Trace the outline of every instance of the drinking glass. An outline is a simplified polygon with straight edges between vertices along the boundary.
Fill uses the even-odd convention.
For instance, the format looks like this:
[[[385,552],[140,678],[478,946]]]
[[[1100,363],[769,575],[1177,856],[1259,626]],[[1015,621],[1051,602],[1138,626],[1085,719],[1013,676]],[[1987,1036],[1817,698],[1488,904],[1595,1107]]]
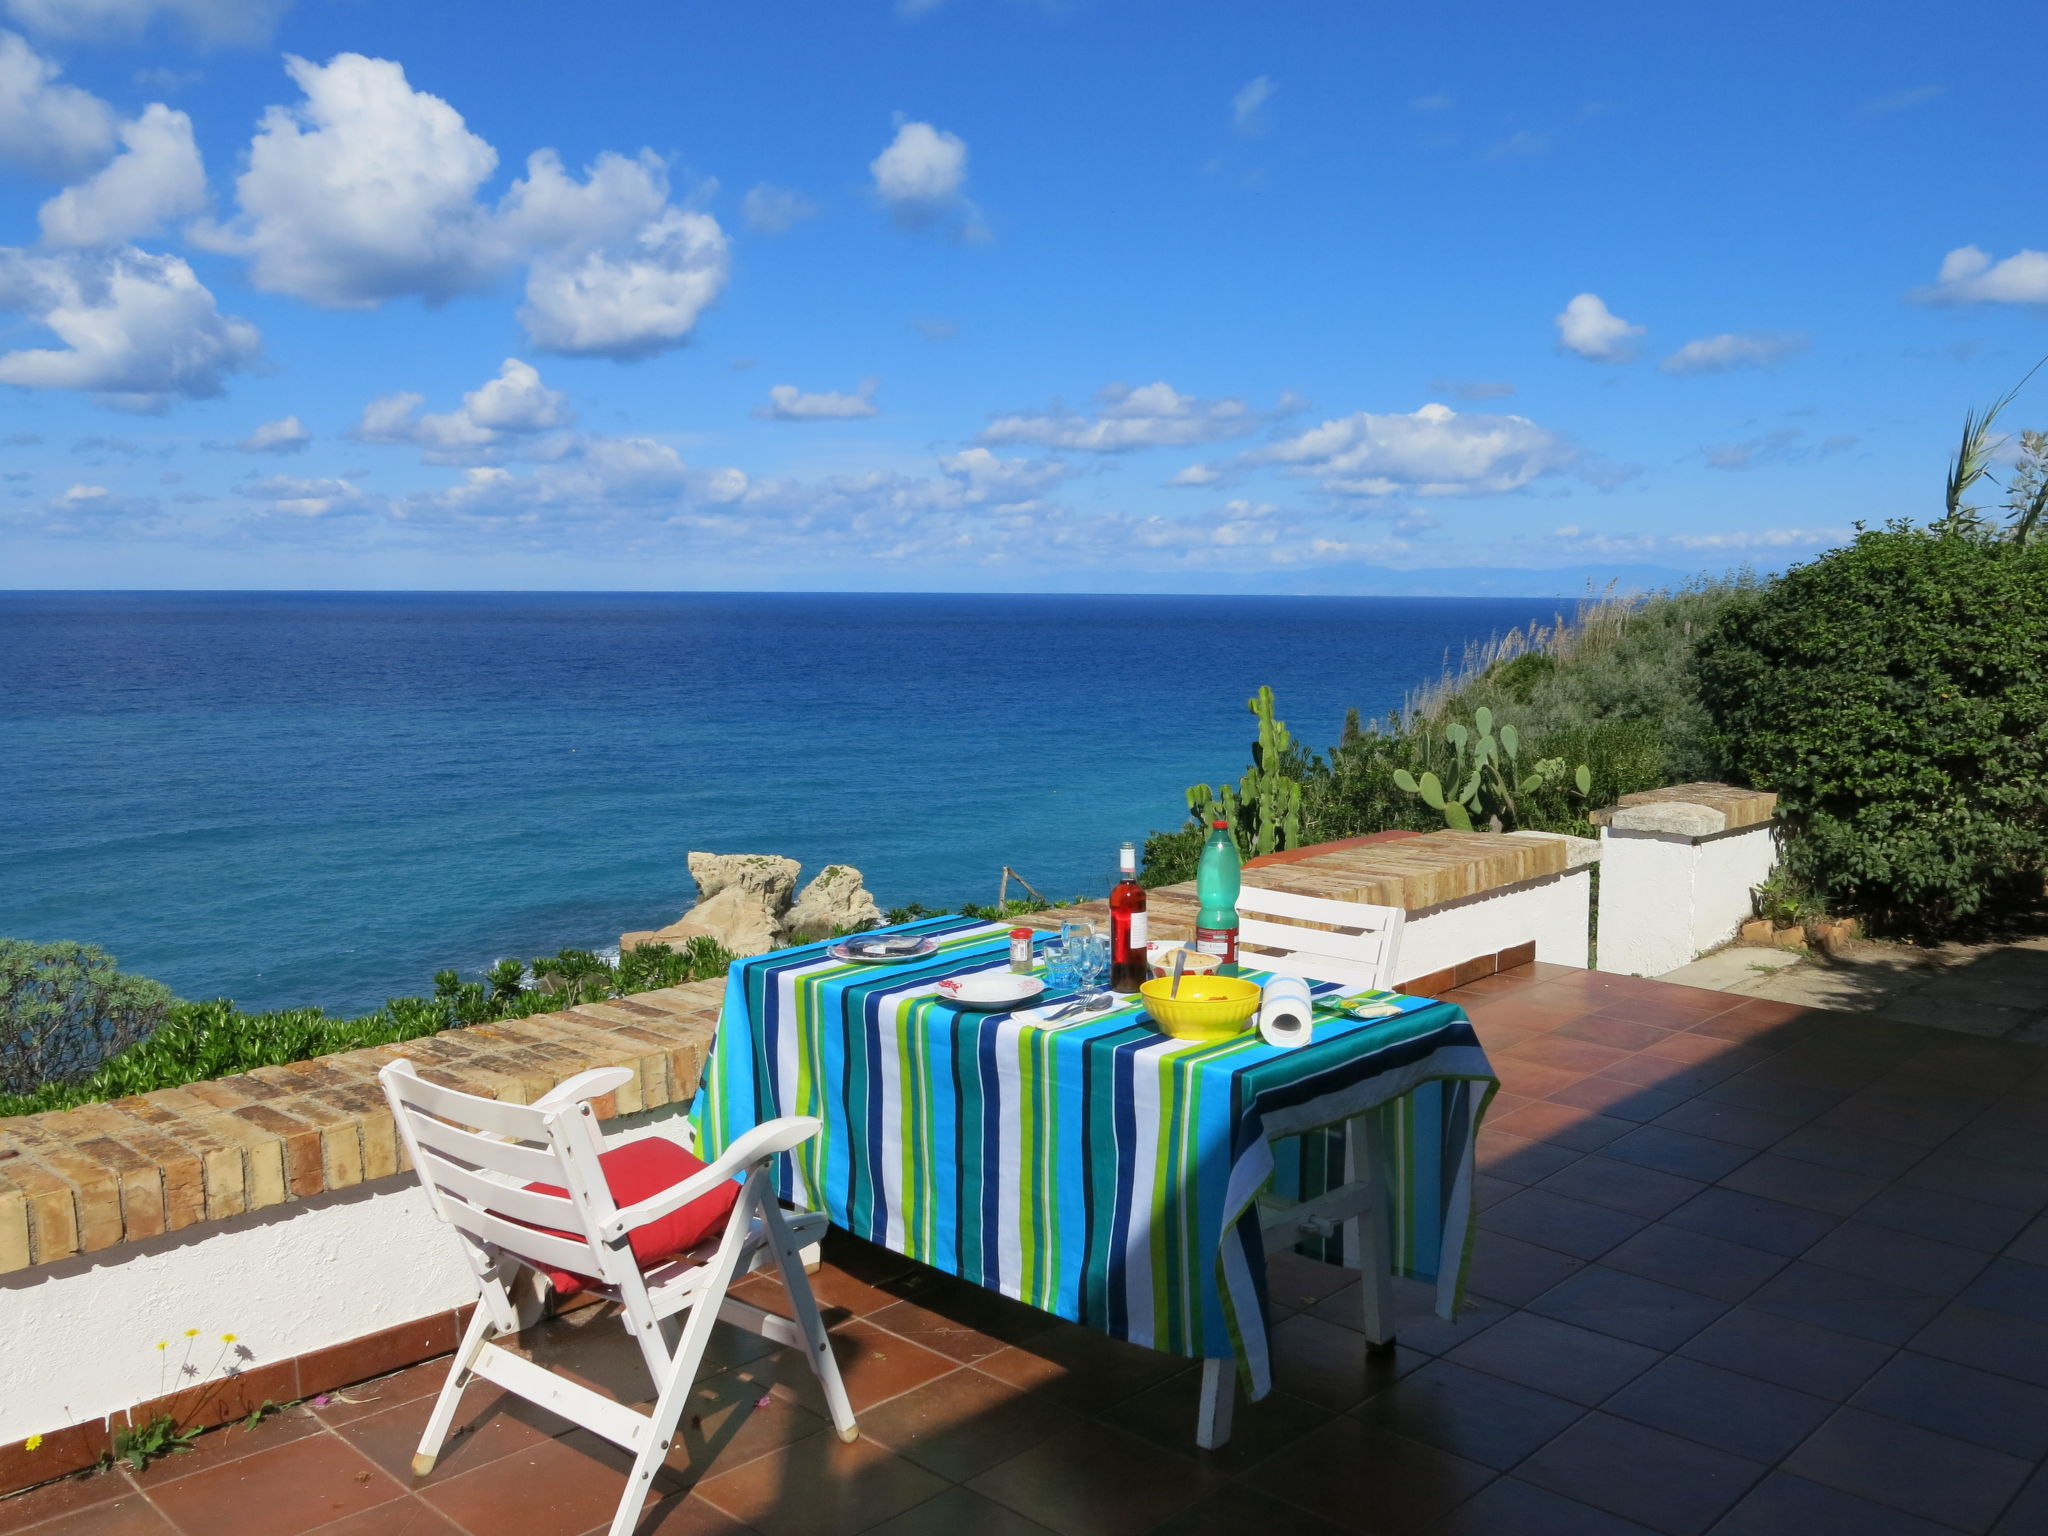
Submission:
[[[1071,990],[1075,985],[1076,962],[1079,957],[1078,949],[1070,945],[1063,939],[1046,942],[1041,949],[1047,994],[1056,994]]]
[[[1076,985],[1086,991],[1098,991],[1108,986],[1111,969],[1111,951],[1108,936],[1091,933],[1081,941],[1081,961],[1077,968]]]

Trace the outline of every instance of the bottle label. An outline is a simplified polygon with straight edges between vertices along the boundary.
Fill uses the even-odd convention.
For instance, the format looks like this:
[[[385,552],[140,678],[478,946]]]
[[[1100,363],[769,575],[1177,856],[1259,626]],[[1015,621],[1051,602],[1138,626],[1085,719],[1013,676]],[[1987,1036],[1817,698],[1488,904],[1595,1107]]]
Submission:
[[[1225,964],[1235,964],[1237,956],[1238,932],[1236,928],[1222,929],[1202,928],[1198,927],[1195,934],[1195,949],[1200,953],[1219,956]]]
[[[1128,876],[1134,874],[1136,869],[1136,854],[1133,848],[1126,847],[1120,850],[1119,868],[1122,873]]]
[[[1140,954],[1146,950],[1148,945],[1148,914],[1141,911],[1130,915],[1129,923],[1128,950],[1134,954]]]

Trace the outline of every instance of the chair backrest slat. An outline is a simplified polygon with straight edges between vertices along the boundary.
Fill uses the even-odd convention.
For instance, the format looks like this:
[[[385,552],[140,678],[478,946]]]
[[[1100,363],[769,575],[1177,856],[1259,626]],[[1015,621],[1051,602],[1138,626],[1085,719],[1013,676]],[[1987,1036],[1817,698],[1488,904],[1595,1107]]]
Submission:
[[[497,1135],[528,1141],[545,1141],[543,1113],[530,1106],[489,1099],[435,1084],[415,1074],[399,1079],[401,1097],[416,1108]]]
[[[478,1239],[544,1268],[558,1269],[574,1274],[590,1274],[598,1270],[597,1278],[603,1279],[602,1266],[594,1265],[591,1245],[580,1241],[574,1242],[521,1225],[461,1201],[443,1201],[443,1212],[452,1225]]]
[[[1290,952],[1331,956],[1376,965],[1387,943],[1384,934],[1342,934],[1240,916],[1240,944],[1270,947]]]
[[[407,1113],[408,1125],[417,1141],[454,1159],[526,1182],[547,1182],[565,1187],[560,1161],[545,1143],[545,1129],[540,1130],[541,1146],[532,1146],[481,1135],[418,1113]]]
[[[1252,948],[1251,961],[1282,972],[1296,972],[1313,978],[1383,988],[1391,986],[1405,913],[1400,908],[1335,900],[1247,886],[1239,891],[1240,944]],[[1280,952],[1271,964],[1255,951],[1262,949]],[[1257,913],[1295,921],[1276,922],[1248,915]]]
[[[442,1191],[454,1194],[469,1204],[506,1217],[552,1229],[575,1232],[583,1223],[569,1197],[544,1194],[517,1185],[501,1182],[447,1160],[430,1149],[423,1149],[420,1158],[420,1176],[431,1179]]]

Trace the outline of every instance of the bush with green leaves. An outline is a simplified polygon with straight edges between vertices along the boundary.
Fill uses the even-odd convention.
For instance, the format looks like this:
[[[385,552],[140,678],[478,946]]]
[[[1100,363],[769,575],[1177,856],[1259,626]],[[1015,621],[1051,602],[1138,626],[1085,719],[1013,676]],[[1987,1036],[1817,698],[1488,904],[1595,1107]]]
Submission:
[[[1926,936],[1948,933],[2027,883],[2035,897],[2048,855],[2048,547],[1896,522],[1792,570],[1720,621],[1702,647],[1697,665],[1702,697],[1730,765],[1745,781],[1776,792],[1787,825],[1786,870],[1834,912],[1861,915],[1889,931]]]
[[[108,1058],[134,1045],[158,1028],[173,1004],[171,991],[155,981],[119,972],[114,959],[95,947],[65,942],[40,944],[0,938],[0,1094],[25,1093],[46,1082],[68,1083],[88,1076]]]

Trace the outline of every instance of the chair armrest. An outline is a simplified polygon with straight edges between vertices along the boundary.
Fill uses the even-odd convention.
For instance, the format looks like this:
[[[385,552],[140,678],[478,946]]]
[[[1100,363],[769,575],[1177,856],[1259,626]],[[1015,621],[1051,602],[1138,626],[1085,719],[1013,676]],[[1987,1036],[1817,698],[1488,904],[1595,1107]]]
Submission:
[[[789,1150],[814,1136],[821,1128],[821,1122],[809,1116],[789,1116],[760,1124],[739,1137],[717,1160],[695,1175],[646,1199],[619,1210],[597,1229],[599,1238],[612,1242],[627,1232],[665,1216],[709,1192],[741,1171]]]
[[[632,1068],[614,1066],[588,1070],[565,1080],[533,1101],[530,1107],[545,1111],[568,1107],[580,1101],[601,1096],[614,1091],[634,1079],[636,1075]]]

